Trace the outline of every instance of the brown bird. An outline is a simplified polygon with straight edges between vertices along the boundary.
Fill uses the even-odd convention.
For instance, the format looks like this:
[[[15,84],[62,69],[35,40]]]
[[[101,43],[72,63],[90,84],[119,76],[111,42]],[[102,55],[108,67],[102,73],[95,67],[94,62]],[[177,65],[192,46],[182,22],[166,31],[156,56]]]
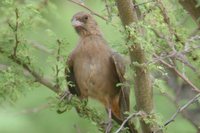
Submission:
[[[129,111],[129,87],[125,86],[116,86],[116,84],[121,83],[128,83],[124,77],[125,71],[125,61],[120,54],[113,51],[107,44],[102,35],[96,22],[93,17],[89,14],[84,12],[78,12],[73,16],[72,20],[72,24],[76,31],[80,37],[78,44],[72,52],[68,58],[67,63],[68,69],[66,69],[67,81],[73,82],[76,86],[69,86],[69,91],[73,94],[77,95],[81,99],[90,97],[95,99],[101,102],[112,114],[113,119],[117,121],[120,125],[125,118],[124,112]],[[136,132],[133,128],[133,132],[136,133]]]

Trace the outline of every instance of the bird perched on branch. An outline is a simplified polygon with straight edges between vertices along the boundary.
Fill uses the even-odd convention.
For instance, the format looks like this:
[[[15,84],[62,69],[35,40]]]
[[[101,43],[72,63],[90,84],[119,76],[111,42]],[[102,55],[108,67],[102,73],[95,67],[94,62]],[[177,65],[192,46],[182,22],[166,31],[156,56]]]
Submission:
[[[66,69],[67,81],[73,82],[76,85],[72,86],[69,86],[69,90],[72,94],[77,95],[80,99],[84,99],[90,97],[95,99],[101,102],[112,115],[112,118],[121,124],[125,118],[124,112],[129,111],[129,86],[116,86],[116,84],[121,83],[127,83],[126,79],[124,78],[125,70],[125,61],[120,54],[113,51],[107,44],[102,35],[96,22],[93,17],[89,14],[84,12],[78,12],[73,16],[72,20],[72,24],[74,28],[80,37],[78,44],[69,56],[67,62],[68,69]],[[133,132],[136,133],[136,132],[133,128]]]

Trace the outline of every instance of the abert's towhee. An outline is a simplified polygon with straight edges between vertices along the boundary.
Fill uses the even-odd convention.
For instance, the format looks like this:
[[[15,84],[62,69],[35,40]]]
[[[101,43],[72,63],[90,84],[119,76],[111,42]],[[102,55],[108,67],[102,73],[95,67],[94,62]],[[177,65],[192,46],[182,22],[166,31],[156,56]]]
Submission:
[[[73,16],[72,20],[72,24],[76,31],[80,37],[78,44],[72,52],[68,58],[67,63],[68,69],[66,69],[67,81],[73,82],[76,86],[69,86],[69,91],[73,94],[77,95],[81,99],[90,97],[96,99],[105,105],[106,109],[111,110],[112,115],[113,119],[117,121],[118,123],[122,123],[125,118],[124,112],[129,111],[129,86],[116,86],[117,83],[128,83],[124,77],[125,71],[125,61],[120,54],[113,51],[107,44],[102,35],[96,22],[93,17],[89,14],[84,12],[79,12]]]

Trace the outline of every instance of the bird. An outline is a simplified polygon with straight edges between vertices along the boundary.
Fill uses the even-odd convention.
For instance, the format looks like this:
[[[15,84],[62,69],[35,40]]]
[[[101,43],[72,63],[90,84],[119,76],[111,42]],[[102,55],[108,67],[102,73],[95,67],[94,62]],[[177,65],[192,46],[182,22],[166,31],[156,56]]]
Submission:
[[[71,19],[72,25],[79,36],[79,40],[76,46],[71,53],[70,53],[66,62],[67,68],[66,66],[65,73],[67,82],[71,82],[75,85],[68,85],[69,90],[73,95],[77,95],[81,99],[88,99],[89,97],[95,99],[104,105],[106,109],[110,112],[111,116],[117,123],[121,124],[126,117],[124,113],[129,111],[129,101],[130,87],[127,85],[117,85],[118,83],[122,83],[126,84],[129,82],[125,79],[125,75],[126,61],[122,55],[116,52],[109,46],[107,42],[104,38],[97,23],[91,14],[86,12],[81,11],[75,14]],[[137,133],[134,127],[132,133]]]

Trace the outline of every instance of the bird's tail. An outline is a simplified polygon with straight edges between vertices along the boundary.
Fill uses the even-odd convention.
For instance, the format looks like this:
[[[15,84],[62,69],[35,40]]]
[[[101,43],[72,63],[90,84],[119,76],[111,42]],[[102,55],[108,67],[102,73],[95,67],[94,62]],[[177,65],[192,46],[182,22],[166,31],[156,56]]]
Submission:
[[[111,106],[112,115],[112,119],[116,121],[119,125],[121,125],[127,117],[127,115],[123,113],[126,113],[124,112],[129,111],[129,107],[127,106],[128,107],[122,106],[120,106],[119,98],[114,100],[113,99]],[[128,127],[129,128],[129,132],[132,133],[138,133],[138,131],[137,131],[135,126],[133,122],[132,124],[131,121],[127,121],[124,126],[124,127]]]

